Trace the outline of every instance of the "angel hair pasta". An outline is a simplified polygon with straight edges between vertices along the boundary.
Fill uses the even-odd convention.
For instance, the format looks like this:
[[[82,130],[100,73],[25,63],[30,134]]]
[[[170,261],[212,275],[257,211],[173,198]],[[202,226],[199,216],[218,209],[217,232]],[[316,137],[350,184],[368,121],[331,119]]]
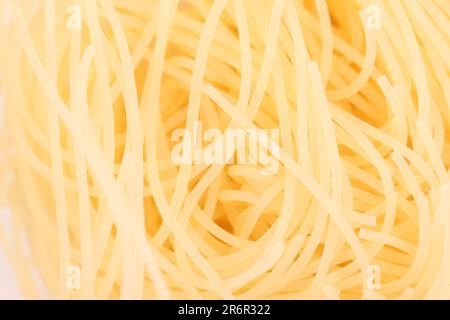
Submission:
[[[0,83],[4,105],[2,109],[0,181],[1,221],[0,243],[16,274],[20,288],[26,298],[180,299],[450,299],[450,2],[445,0],[67,0],[0,0]]]

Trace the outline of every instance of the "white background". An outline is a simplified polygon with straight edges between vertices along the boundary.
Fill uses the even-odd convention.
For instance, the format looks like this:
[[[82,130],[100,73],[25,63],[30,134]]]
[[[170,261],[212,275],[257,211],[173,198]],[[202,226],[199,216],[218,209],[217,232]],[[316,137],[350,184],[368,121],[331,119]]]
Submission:
[[[15,275],[12,269],[3,252],[0,246],[0,300],[9,299],[20,299],[21,295],[18,288]]]
[[[2,246],[3,244],[0,243],[0,299],[18,299],[22,297],[18,289],[16,281],[16,277],[12,269],[10,264],[5,255]],[[8,209],[0,207],[0,220],[1,232],[5,232],[4,237],[9,233],[11,228],[10,224],[6,221],[11,213]],[[4,126],[4,110],[3,93],[0,88],[0,126]],[[5,152],[1,150],[0,148],[0,152]]]

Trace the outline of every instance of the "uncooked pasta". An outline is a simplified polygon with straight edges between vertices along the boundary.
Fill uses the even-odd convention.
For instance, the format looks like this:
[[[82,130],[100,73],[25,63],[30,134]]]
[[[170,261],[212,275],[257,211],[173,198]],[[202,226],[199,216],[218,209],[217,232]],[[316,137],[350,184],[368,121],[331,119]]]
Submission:
[[[450,2],[439,0],[0,0],[0,97],[4,105],[0,119],[0,245],[14,271],[23,297],[34,299],[58,298],[67,299],[450,299],[450,33]]]

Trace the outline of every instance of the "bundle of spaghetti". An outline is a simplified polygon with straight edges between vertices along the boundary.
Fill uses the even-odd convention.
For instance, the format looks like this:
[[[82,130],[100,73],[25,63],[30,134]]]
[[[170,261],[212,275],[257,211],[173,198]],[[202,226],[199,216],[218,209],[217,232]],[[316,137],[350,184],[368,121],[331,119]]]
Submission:
[[[1,130],[0,203],[2,215],[9,215],[10,227],[0,223],[0,245],[9,257],[25,298],[151,299],[450,299],[450,2],[443,0],[104,0],[0,0],[0,86],[4,92],[6,130]],[[220,138],[214,143],[224,142],[226,132],[267,132],[278,129],[279,141],[264,134],[252,138],[279,166],[275,172],[265,172],[261,159],[239,163],[236,146],[224,163],[202,161],[178,163],[173,160],[174,131],[196,132],[200,122],[203,130],[219,130]]]

